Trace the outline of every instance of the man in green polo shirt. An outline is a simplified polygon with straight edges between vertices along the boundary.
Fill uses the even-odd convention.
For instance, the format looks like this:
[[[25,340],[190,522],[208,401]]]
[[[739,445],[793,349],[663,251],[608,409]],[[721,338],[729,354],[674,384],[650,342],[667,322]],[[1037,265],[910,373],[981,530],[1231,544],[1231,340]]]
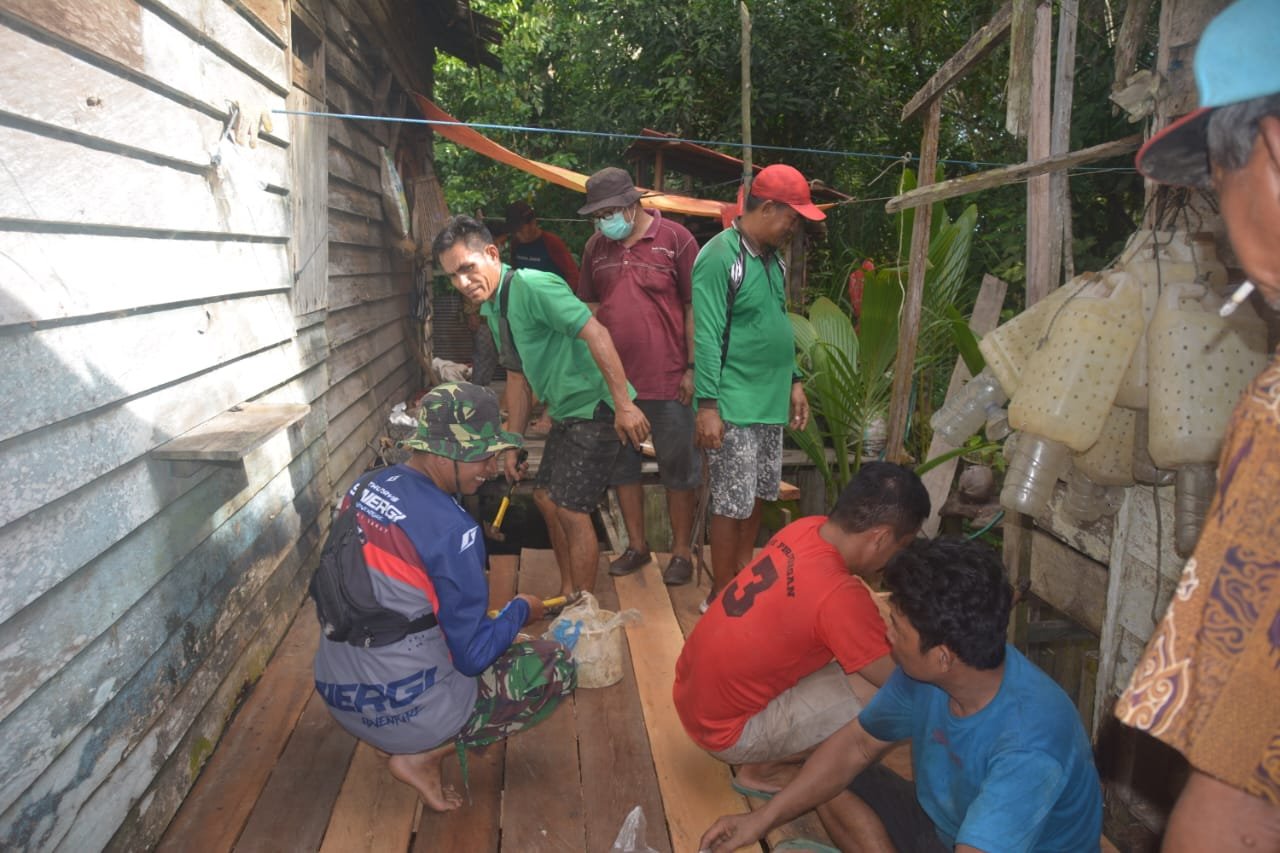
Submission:
[[[433,241],[433,249],[440,268],[460,294],[478,304],[498,346],[500,362],[507,370],[508,429],[519,434],[526,429],[531,401],[530,388],[546,401],[553,426],[542,455],[534,497],[547,523],[561,573],[563,594],[593,589],[599,550],[590,514],[600,501],[623,442],[637,446],[649,436],[649,422],[633,401],[634,394],[608,332],[558,275],[536,270],[514,270],[504,263],[487,227],[469,216],[452,217]],[[517,479],[516,453],[510,452],[504,466],[509,479]]]
[[[783,425],[804,429],[810,409],[795,370],[794,339],[786,309],[785,270],[777,250],[786,244],[800,217],[820,221],[826,215],[812,203],[808,183],[798,169],[779,163],[761,170],[752,180],[741,217],[702,248],[693,267],[693,310],[695,330],[696,445],[708,450],[712,514],[710,529],[713,582],[711,594],[701,608],[704,612],[751,557],[759,524],[762,501],[776,499],[780,485]]]

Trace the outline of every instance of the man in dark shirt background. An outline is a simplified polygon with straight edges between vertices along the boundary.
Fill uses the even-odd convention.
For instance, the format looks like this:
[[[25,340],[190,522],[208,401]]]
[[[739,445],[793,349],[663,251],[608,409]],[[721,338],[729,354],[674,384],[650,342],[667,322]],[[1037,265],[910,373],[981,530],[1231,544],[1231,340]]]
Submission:
[[[579,274],[578,266],[563,240],[553,233],[543,230],[538,223],[535,211],[526,201],[519,200],[509,205],[506,212],[510,264],[517,269],[534,269],[557,274],[576,292]]]

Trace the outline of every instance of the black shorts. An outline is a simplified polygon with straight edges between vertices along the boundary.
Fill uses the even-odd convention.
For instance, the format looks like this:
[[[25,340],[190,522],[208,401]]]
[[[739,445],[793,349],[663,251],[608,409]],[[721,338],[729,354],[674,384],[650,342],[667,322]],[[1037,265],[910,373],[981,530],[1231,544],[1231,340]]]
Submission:
[[[661,482],[666,489],[674,491],[686,491],[695,489],[700,485],[702,477],[700,452],[694,446],[694,414],[692,408],[675,400],[635,400],[636,404],[648,419]],[[625,485],[641,482],[644,456],[641,451],[629,445],[623,445],[610,478],[610,485]]]
[[[537,486],[546,490],[555,505],[574,511],[588,513],[595,510],[603,498],[609,482],[609,477],[622,446],[614,429],[614,412],[608,405],[602,402],[597,407],[591,419],[571,418],[555,422],[547,438],[536,481]]]
[[[869,767],[857,776],[847,789],[864,801],[880,818],[896,850],[902,853],[946,853],[950,850],[940,839],[932,821],[919,804],[914,783],[903,778],[891,770],[877,763]]]

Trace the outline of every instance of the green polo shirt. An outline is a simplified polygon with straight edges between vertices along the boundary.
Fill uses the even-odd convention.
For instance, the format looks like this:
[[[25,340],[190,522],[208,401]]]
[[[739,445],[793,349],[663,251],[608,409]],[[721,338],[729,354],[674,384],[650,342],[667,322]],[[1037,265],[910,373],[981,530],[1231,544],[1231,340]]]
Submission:
[[[716,399],[722,421],[739,426],[754,424],[787,424],[795,358],[793,331],[785,308],[785,271],[777,255],[765,257],[754,253],[743,239],[745,273],[735,300],[727,356],[721,365],[721,354],[726,318],[729,271],[739,255],[740,240],[736,225],[718,234],[703,247],[694,263],[692,280],[695,333],[695,396],[699,399]]]
[[[570,418],[591,418],[600,402],[613,406],[608,387],[586,343],[578,335],[591,317],[590,311],[559,275],[531,269],[516,270],[509,285],[512,289],[508,301],[507,321],[524,369],[524,374],[534,392],[547,403],[548,413],[553,420],[560,421]],[[480,311],[500,348],[499,310],[502,286],[481,306]],[[634,399],[634,391],[628,384],[628,393]],[[503,278],[509,266],[503,263]]]

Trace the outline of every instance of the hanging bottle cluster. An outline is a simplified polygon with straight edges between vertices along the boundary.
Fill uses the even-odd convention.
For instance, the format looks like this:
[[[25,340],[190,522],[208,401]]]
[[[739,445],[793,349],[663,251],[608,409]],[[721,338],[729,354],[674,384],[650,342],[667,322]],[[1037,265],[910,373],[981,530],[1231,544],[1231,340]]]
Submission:
[[[1058,480],[1068,483],[1063,509],[1081,522],[1093,521],[1117,507],[1116,490],[1140,483],[1175,484],[1175,549],[1185,557],[1193,548],[1214,490],[1215,465],[1229,416],[1241,392],[1266,362],[1266,327],[1247,304],[1226,319],[1218,315],[1227,274],[1210,241],[1179,231],[1138,231],[1115,266],[1103,273],[1082,274],[980,340],[987,367],[933,416],[935,435],[957,447],[987,422],[1000,422],[1001,406],[1009,399],[1008,423],[1016,432],[1004,446],[1009,465],[1000,499],[1005,508],[1034,516],[1045,510]]]

